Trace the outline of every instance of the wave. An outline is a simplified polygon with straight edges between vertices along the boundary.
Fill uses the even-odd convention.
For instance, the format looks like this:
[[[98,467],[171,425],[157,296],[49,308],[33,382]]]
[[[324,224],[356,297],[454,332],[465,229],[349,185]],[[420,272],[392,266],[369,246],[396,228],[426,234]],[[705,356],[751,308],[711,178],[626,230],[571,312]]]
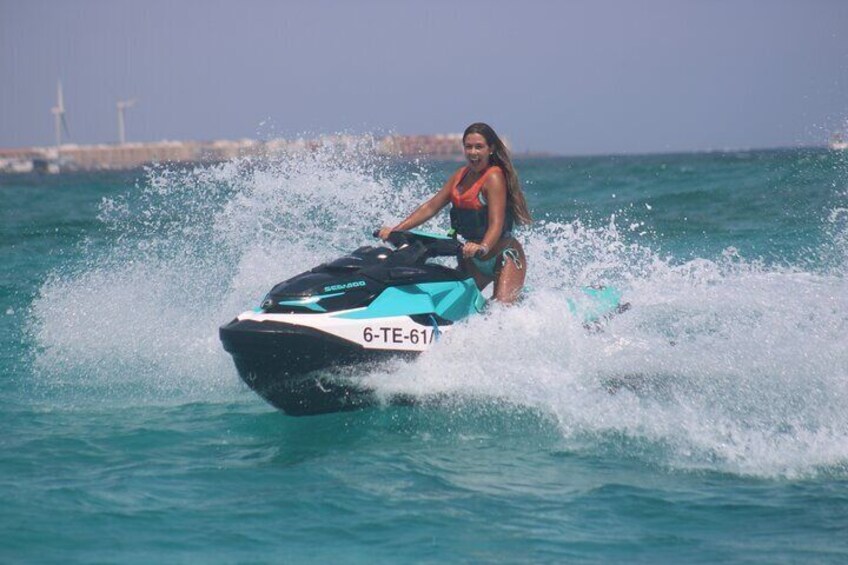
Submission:
[[[762,476],[792,476],[846,469],[848,458],[848,287],[844,275],[848,248],[843,209],[834,209],[824,223],[831,233],[827,268],[776,267],[743,258],[731,247],[719,258],[678,261],[653,251],[640,224],[623,225],[614,217],[600,226],[546,219],[521,234],[529,257],[528,295],[519,308],[496,308],[446,336],[441,345],[414,361],[373,370],[363,377],[384,396],[443,397],[531,409],[556,422],[564,441],[598,450],[607,445],[631,446],[639,442],[663,464],[682,469],[702,469]],[[30,309],[29,333],[36,347],[34,372],[43,384],[107,401],[134,399],[225,400],[245,392],[218,341],[217,328],[240,311],[255,306],[273,284],[360,245],[372,243],[371,230],[398,220],[440,184],[443,172],[422,165],[404,166],[379,158],[365,139],[359,147],[344,150],[328,145],[312,153],[267,160],[246,159],[190,169],[151,168],[134,189],[101,204],[99,219],[108,238],[87,243],[82,262],[59,266],[46,281]],[[569,315],[566,300],[583,284],[617,284],[634,307],[598,333],[588,333]],[[447,228],[444,214],[433,229]]]

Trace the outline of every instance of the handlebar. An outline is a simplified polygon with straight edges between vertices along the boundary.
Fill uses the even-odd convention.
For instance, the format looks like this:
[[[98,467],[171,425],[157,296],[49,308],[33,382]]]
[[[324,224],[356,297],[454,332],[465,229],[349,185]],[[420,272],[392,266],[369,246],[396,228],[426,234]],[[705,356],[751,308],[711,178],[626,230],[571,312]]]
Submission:
[[[386,240],[398,249],[411,245],[421,245],[425,251],[427,256],[432,257],[446,256],[453,257],[461,255],[463,245],[457,239],[430,233],[414,231],[392,231]],[[379,238],[379,230],[375,230],[372,235]]]

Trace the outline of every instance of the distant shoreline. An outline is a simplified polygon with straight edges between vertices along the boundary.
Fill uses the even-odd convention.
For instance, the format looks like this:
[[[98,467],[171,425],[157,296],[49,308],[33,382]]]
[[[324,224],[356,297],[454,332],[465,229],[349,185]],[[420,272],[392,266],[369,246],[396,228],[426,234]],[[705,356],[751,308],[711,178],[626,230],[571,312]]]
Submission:
[[[136,143],[87,145],[63,144],[59,146],[0,149],[0,172],[13,173],[109,170],[127,170],[158,163],[199,163],[222,162],[242,157],[271,157],[328,150],[337,151],[354,151],[364,148],[389,157],[436,159],[462,159],[462,136],[458,133],[406,136],[394,135],[379,137],[344,135],[326,136],[314,139],[276,139],[261,141],[251,139],[204,141],[167,141]]]
[[[453,134],[372,137],[366,136],[338,135],[309,139],[256,141],[251,139],[205,141],[169,141],[88,145],[66,144],[59,146],[0,149],[0,172],[9,174],[74,172],[131,170],[162,163],[190,165],[194,164],[224,162],[243,157],[258,157],[271,158],[287,155],[325,150],[352,151],[365,147],[379,155],[404,159],[422,159],[436,161],[463,161],[461,134]],[[513,152],[514,158],[523,160],[561,158],[620,158],[691,154],[736,154],[769,151],[819,150],[837,150],[827,145],[812,145],[788,147],[734,148],[702,150],[634,153],[578,154],[568,155],[545,152]]]

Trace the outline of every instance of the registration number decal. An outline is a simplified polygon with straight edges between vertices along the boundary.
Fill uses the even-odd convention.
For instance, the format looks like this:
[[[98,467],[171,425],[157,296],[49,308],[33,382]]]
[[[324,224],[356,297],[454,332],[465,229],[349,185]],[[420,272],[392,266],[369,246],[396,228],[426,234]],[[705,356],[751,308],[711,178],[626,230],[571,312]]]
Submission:
[[[382,327],[365,327],[363,330],[363,339],[366,343],[391,344],[401,345],[406,344],[418,345],[419,344],[429,344],[433,342],[437,334],[436,330],[429,328],[411,329],[407,329],[399,327]]]

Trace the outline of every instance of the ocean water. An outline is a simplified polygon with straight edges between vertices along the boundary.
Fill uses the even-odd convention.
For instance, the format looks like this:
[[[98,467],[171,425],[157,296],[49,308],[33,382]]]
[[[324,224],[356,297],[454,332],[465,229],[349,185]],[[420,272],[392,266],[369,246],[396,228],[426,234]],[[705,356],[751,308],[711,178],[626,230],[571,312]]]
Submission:
[[[396,221],[444,182],[457,163],[395,162],[379,158],[364,141],[359,148],[187,168],[165,166],[132,172],[0,177],[0,341],[0,500],[0,562],[603,562],[847,562],[848,543],[848,155],[818,149],[524,160],[517,163],[536,222],[519,234],[529,255],[528,294],[522,305],[472,320],[419,359],[366,369],[361,376],[386,400],[398,392],[418,399],[416,406],[382,405],[357,412],[297,418],[278,413],[243,385],[217,339],[217,327],[258,302],[274,283],[371,241],[371,229]],[[619,285],[633,307],[598,333],[586,333],[567,311],[566,300],[583,284]],[[429,227],[445,228],[444,214]]]

